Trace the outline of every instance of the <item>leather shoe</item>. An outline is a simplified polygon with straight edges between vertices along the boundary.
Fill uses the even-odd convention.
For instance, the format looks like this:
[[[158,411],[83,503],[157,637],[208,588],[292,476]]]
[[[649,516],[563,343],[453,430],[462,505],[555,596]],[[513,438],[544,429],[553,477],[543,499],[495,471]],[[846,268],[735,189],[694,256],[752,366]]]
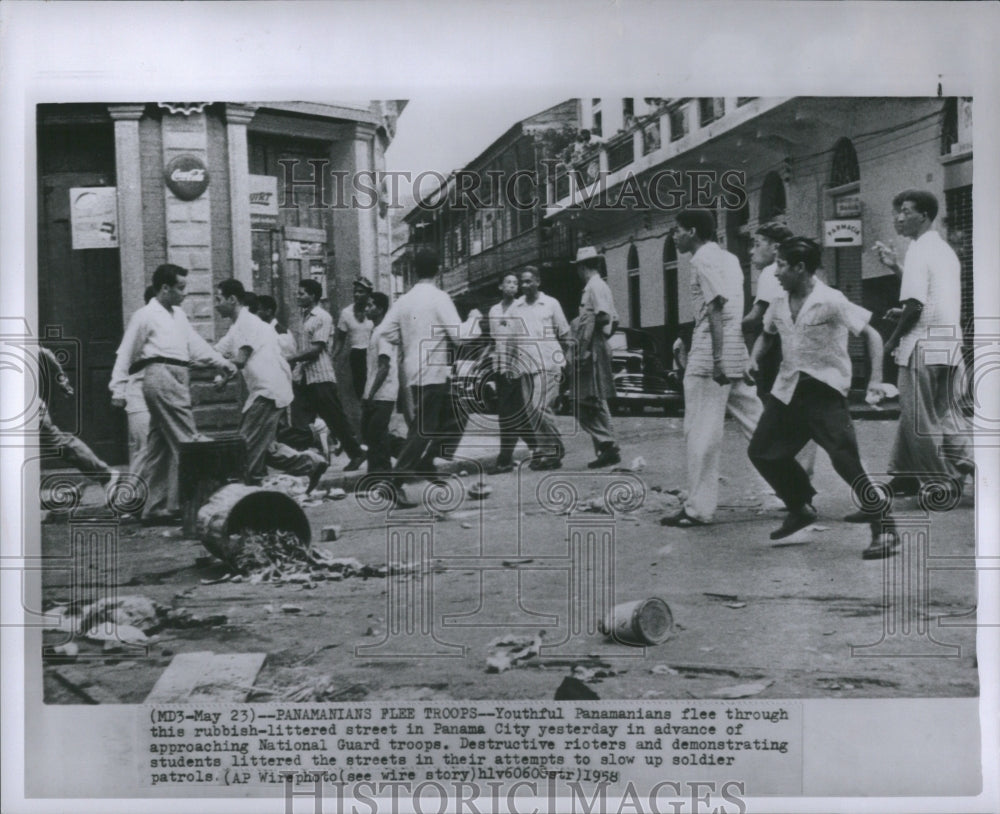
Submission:
[[[872,538],[870,545],[862,552],[862,558],[866,560],[883,559],[895,554],[900,546],[900,541],[896,533],[889,531],[885,531]]]
[[[784,520],[779,528],[770,533],[770,540],[779,540],[789,536],[800,530],[805,528],[813,523],[817,517],[816,511],[807,505],[793,509],[790,508]]]
[[[343,471],[357,471],[365,461],[366,457],[363,453],[351,458],[345,467]]]
[[[329,466],[326,461],[318,461],[309,474],[309,479],[306,493],[307,495],[315,489],[319,482],[320,478],[325,472]]]
[[[530,469],[535,471],[554,470],[562,467],[562,460],[558,457],[550,456],[533,459],[529,466]]]
[[[599,454],[597,458],[586,465],[590,469],[596,469],[617,464],[621,462],[620,449],[614,446],[604,448]]]

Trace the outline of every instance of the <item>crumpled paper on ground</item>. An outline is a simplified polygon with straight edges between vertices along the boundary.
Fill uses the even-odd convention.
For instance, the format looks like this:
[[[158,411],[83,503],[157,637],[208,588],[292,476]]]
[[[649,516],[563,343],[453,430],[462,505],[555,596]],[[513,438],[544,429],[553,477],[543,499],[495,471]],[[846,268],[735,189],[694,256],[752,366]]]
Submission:
[[[500,673],[517,666],[526,661],[539,655],[544,632],[540,632],[533,636],[520,636],[511,634],[495,639],[488,644],[489,651],[486,661],[488,673]]]

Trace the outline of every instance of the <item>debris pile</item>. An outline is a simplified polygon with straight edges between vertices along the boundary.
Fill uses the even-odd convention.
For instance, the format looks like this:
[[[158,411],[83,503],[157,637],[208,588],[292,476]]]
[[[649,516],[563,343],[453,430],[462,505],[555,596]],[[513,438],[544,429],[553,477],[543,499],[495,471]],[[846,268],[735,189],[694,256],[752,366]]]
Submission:
[[[284,530],[260,531],[246,530],[239,534],[231,535],[226,550],[230,555],[225,562],[231,572],[219,579],[201,581],[204,585],[224,582],[277,583],[299,583],[308,586],[317,581],[335,581],[355,577],[364,579],[391,576],[419,575],[424,565],[420,562],[372,565],[362,563],[353,557],[337,557],[325,550],[313,548],[293,532]]]
[[[539,654],[545,632],[541,631],[533,636],[520,636],[512,634],[496,638],[488,644],[488,655],[486,661],[486,672],[491,673],[500,673],[517,666],[531,659],[536,658]]]

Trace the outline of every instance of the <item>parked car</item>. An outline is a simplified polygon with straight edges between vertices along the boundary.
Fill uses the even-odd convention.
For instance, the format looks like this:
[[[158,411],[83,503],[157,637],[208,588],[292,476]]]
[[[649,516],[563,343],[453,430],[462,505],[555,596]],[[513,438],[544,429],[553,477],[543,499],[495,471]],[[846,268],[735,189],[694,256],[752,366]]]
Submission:
[[[683,388],[681,379],[676,371],[668,369],[663,365],[652,337],[642,329],[620,328],[608,341],[612,354],[612,371],[616,394],[608,400],[609,408],[615,414],[629,413],[639,415],[648,407],[662,409],[667,416],[678,413],[683,408]],[[571,408],[567,381],[560,393],[556,406],[557,412],[568,414]]]

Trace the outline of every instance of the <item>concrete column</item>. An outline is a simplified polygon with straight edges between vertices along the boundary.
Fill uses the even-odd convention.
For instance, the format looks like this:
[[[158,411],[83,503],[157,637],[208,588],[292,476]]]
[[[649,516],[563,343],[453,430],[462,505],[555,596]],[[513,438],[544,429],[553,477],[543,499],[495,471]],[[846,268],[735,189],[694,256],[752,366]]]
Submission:
[[[120,263],[121,267],[123,324],[127,324],[131,315],[143,305],[143,295],[147,278],[144,261],[143,213],[142,198],[139,129],[139,122],[145,109],[145,104],[108,105],[109,113],[114,122]]]
[[[215,328],[214,311],[214,297],[211,262],[211,193],[210,189],[193,201],[184,201],[178,198],[166,187],[166,213],[167,261],[189,269],[187,292],[184,307],[193,326],[209,341],[214,341]],[[189,154],[199,156],[208,168],[210,184],[217,182],[208,163],[206,115],[203,111],[189,114],[164,112],[162,120],[163,167],[178,155]]]
[[[378,285],[378,256],[379,252],[377,223],[378,219],[377,203],[371,207],[359,208],[357,225],[358,235],[358,274],[370,280],[374,285]],[[374,149],[375,127],[359,124],[356,128],[354,146],[356,171],[370,174],[375,171],[373,156]],[[364,185],[377,187],[371,175]],[[367,204],[368,195],[360,196],[362,204]]]
[[[249,165],[247,141],[247,126],[256,112],[256,106],[235,104],[225,104],[225,115],[227,126],[227,148],[229,164],[231,219],[232,223],[231,238],[234,277],[243,283],[248,290],[253,289],[252,258],[252,246],[249,195]]]

